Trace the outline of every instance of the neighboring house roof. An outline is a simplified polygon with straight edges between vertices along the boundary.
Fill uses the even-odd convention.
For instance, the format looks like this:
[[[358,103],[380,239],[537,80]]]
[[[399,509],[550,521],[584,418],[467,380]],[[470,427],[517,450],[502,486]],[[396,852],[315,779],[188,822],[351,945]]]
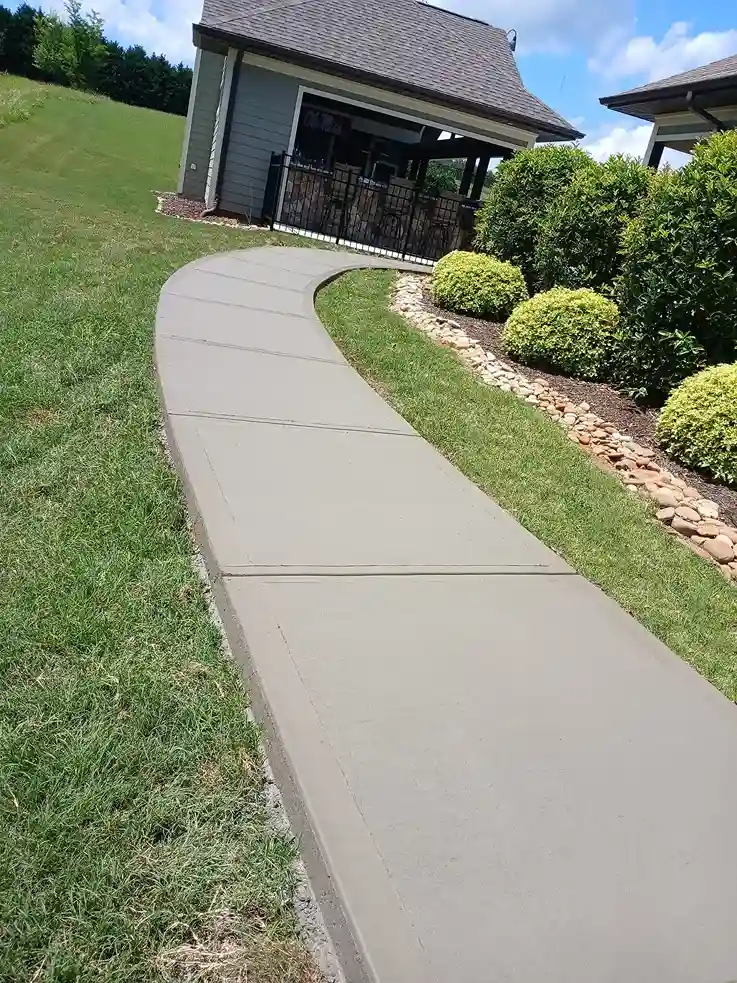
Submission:
[[[700,105],[720,105],[731,101],[737,93],[737,54],[679,74],[610,96],[601,97],[600,102],[605,106],[648,119],[661,112],[678,111],[689,92],[701,96]]]
[[[199,28],[203,33],[244,42],[250,48],[298,62],[309,62],[394,90],[413,91],[447,105],[525,125],[552,139],[575,139],[583,136],[565,119],[525,89],[504,30],[415,0],[206,0]]]

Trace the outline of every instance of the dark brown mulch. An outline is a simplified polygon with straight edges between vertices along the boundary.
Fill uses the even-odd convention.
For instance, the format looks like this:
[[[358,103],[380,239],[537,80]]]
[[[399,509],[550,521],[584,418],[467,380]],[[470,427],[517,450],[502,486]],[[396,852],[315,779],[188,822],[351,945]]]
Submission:
[[[202,215],[206,207],[204,200],[190,199],[175,193],[159,193],[160,203],[159,210],[161,214],[171,217],[177,217],[185,219],[235,227],[254,227],[245,221],[234,217],[227,217],[220,215]]]
[[[703,497],[718,503],[721,519],[733,525],[737,525],[737,490],[714,483],[674,461],[660,450],[654,434],[659,412],[654,409],[644,409],[606,384],[591,382],[545,371],[536,370],[516,362],[507,354],[501,340],[503,325],[444,311],[433,304],[426,289],[423,296],[426,309],[437,316],[450,317],[459,323],[467,335],[512,368],[531,379],[540,378],[576,403],[587,402],[593,412],[644,447],[651,448],[658,463],[700,491]]]

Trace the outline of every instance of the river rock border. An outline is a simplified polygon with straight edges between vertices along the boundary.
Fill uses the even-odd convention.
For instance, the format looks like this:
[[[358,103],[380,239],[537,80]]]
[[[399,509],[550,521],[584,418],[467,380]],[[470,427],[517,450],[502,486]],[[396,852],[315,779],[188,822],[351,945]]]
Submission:
[[[617,475],[629,491],[645,496],[658,506],[656,517],[676,537],[699,556],[716,564],[727,579],[737,583],[737,529],[720,521],[718,504],[701,497],[699,491],[656,463],[653,450],[640,445],[592,412],[588,403],[575,403],[564,394],[551,388],[542,378],[530,379],[508,366],[466,334],[457,321],[427,312],[423,299],[423,288],[427,278],[416,274],[402,274],[398,277],[393,306],[394,310],[441,345],[454,349],[462,360],[489,385],[511,393],[545,413],[565,430],[569,438],[595,459],[603,469]]]

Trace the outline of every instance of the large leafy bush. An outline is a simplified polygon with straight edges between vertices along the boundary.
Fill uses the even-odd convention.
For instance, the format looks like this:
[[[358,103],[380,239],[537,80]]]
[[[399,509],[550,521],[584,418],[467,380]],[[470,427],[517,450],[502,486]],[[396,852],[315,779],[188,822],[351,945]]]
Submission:
[[[539,231],[548,209],[555,198],[570,182],[574,174],[581,169],[595,166],[592,158],[582,150],[574,147],[549,145],[522,150],[499,165],[487,199],[479,214],[476,230],[475,248],[514,263],[522,269],[528,284],[532,288],[536,286],[535,256]]]
[[[737,484],[737,364],[724,364],[710,367],[687,379],[673,391],[662,410],[657,429],[658,439],[667,452],[688,466],[700,469],[725,482]]]
[[[653,172],[637,160],[624,156],[613,156],[604,163],[582,168],[575,173],[570,183],[551,203],[540,231],[536,253],[536,267],[539,283],[544,289],[559,285],[573,288],[588,287],[609,292],[619,271],[621,242],[626,223],[639,212],[649,188]]]
[[[517,307],[510,317],[503,331],[502,339],[509,353],[516,359],[527,364],[547,367],[587,379],[597,379],[603,376],[609,359],[618,321],[618,308],[612,301],[586,288],[571,290],[561,286],[537,295]]]
[[[693,158],[682,170],[658,175],[638,217],[631,222],[623,238],[623,267],[616,295],[622,312],[622,343],[616,365],[618,381],[634,394],[655,400],[667,395],[672,387],[705,363],[733,362],[737,345],[737,131],[716,134],[695,148]]]
[[[519,268],[485,255],[454,250],[436,263],[432,274],[431,287],[433,298],[439,306],[457,312],[492,319],[504,320],[518,303],[527,298],[528,294],[523,275]]]

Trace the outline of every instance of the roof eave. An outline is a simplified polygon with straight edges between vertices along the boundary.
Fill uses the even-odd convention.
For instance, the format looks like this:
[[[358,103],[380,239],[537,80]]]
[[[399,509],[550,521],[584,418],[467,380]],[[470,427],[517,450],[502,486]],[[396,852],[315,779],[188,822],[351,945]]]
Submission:
[[[444,107],[472,113],[489,119],[521,126],[553,140],[574,140],[583,138],[583,134],[573,128],[555,126],[541,120],[502,111],[482,104],[460,99],[451,99],[433,90],[403,82],[394,82],[385,76],[347,66],[331,60],[305,54],[286,47],[274,45],[252,38],[199,23],[192,26],[195,44],[199,46],[198,36],[204,36],[239,47],[252,52],[289,61],[302,67],[312,68],[357,81],[362,81],[390,92],[405,92],[422,97]]]
[[[737,87],[737,75],[732,75],[709,80],[701,80],[689,83],[680,83],[676,85],[657,87],[645,90],[625,92],[599,98],[600,104],[613,110],[637,115],[636,111],[631,111],[639,105],[669,99],[685,98],[690,91],[695,94],[712,93],[717,93]]]

